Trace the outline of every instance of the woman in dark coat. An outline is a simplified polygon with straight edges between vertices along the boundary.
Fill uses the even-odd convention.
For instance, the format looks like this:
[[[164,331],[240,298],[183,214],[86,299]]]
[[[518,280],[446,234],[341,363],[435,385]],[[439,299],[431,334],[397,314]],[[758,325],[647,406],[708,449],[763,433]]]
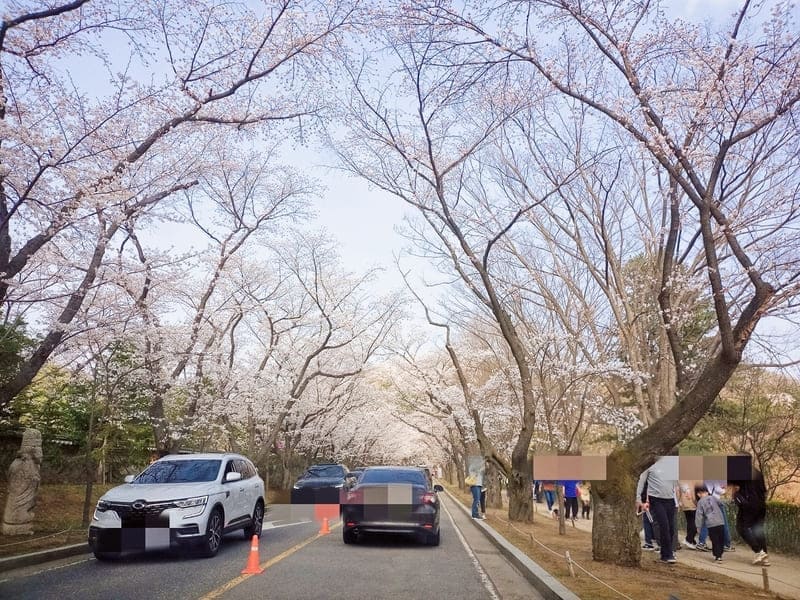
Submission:
[[[762,473],[753,466],[751,479],[730,481],[728,483],[733,489],[733,502],[738,508],[736,527],[740,536],[751,548],[756,553],[753,561],[754,565],[768,566],[769,564],[764,524],[766,513],[766,501],[767,491]]]

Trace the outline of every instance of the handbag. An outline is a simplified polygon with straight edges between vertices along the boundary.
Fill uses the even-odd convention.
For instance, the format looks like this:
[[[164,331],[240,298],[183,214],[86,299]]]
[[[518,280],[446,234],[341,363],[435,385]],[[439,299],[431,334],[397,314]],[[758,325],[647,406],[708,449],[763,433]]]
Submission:
[[[477,480],[476,476],[471,474],[465,478],[465,484],[471,487],[472,486],[477,485]]]

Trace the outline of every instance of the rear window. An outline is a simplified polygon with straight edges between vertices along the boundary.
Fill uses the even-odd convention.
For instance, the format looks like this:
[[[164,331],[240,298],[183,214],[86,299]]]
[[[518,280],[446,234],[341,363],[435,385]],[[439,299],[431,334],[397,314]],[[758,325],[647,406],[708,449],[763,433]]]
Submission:
[[[345,473],[344,468],[336,465],[329,465],[327,466],[313,466],[308,469],[307,476],[314,477],[344,477]]]
[[[370,469],[365,471],[359,480],[359,484],[364,484],[373,483],[377,484],[388,483],[399,483],[410,484],[427,485],[425,477],[421,471],[413,470]]]
[[[208,482],[216,480],[222,460],[160,460],[153,463],[133,480],[134,484],[183,483]]]

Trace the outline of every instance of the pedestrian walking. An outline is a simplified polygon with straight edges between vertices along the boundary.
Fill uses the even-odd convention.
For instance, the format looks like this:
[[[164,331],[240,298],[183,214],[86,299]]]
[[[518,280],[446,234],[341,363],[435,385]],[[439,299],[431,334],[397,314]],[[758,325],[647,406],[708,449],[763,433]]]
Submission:
[[[590,491],[591,487],[591,483],[587,481],[583,481],[579,487],[579,492],[581,507],[581,516],[585,519],[590,519],[591,499],[591,495]]]
[[[480,512],[481,502],[481,490],[483,486],[484,476],[483,461],[479,462],[474,460],[469,463],[468,475],[465,479],[465,483],[470,487],[472,498],[471,516],[476,519],[483,519]]]
[[[705,527],[711,540],[712,546],[712,551],[715,562],[722,562],[722,557],[724,550],[724,519],[722,502],[717,498],[709,493],[705,485],[699,485],[695,487],[695,491],[699,499],[696,505],[695,524],[697,528]]]
[[[696,549],[696,544],[697,529],[695,520],[697,499],[696,492],[696,488],[701,486],[700,482],[688,481],[683,480],[678,482],[678,501],[680,510],[684,513],[686,524],[686,535],[683,544],[686,548]]]
[[[544,498],[542,497],[544,496],[542,488],[542,482],[536,479],[533,486],[533,496],[536,503],[542,503]]]
[[[737,531],[741,537],[751,548],[755,554],[752,564],[764,566],[769,566],[769,561],[765,531],[766,503],[767,491],[762,472],[753,467],[751,479],[733,481],[729,482],[733,492],[733,502],[737,509]]]
[[[675,477],[677,470],[677,456],[662,456],[654,464],[640,475],[636,491],[637,510],[650,511],[658,527],[660,551],[660,561],[666,563],[676,563],[673,547],[675,532],[675,518],[677,481]],[[647,502],[641,503],[641,497],[645,484],[647,485]]]
[[[548,511],[551,512],[555,503],[556,498],[555,487],[555,481],[542,481],[542,488],[547,506]]]
[[[578,514],[578,487],[579,481],[575,480],[563,480],[558,482],[559,485],[563,486],[564,492],[565,518],[574,520]]]
[[[707,480],[703,482],[709,493],[720,501],[722,508],[724,520],[724,544],[726,553],[735,551],[731,541],[729,522],[727,514],[727,509],[723,498],[727,495],[726,482],[718,480]],[[696,549],[702,551],[709,551],[706,545],[707,535],[707,529],[704,527],[699,529],[699,534]]]

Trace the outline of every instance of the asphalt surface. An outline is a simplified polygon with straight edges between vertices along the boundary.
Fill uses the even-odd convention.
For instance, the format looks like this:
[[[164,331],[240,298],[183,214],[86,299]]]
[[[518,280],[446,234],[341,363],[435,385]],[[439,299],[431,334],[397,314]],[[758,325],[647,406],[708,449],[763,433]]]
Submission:
[[[538,593],[486,541],[467,516],[460,514],[449,499],[443,499],[446,508],[441,516],[441,544],[437,547],[424,546],[403,537],[381,536],[369,538],[356,545],[344,545],[338,521],[331,522],[331,534],[319,535],[320,525],[308,514],[283,504],[271,507],[259,548],[260,565],[266,569],[259,575],[241,576],[251,545],[240,532],[227,535],[217,557],[205,559],[168,552],[132,555],[115,562],[99,562],[88,554],[0,574],[0,598],[29,599],[162,599],[176,600],[186,598],[269,599],[393,599],[424,598],[470,600],[504,598],[539,598]]]

